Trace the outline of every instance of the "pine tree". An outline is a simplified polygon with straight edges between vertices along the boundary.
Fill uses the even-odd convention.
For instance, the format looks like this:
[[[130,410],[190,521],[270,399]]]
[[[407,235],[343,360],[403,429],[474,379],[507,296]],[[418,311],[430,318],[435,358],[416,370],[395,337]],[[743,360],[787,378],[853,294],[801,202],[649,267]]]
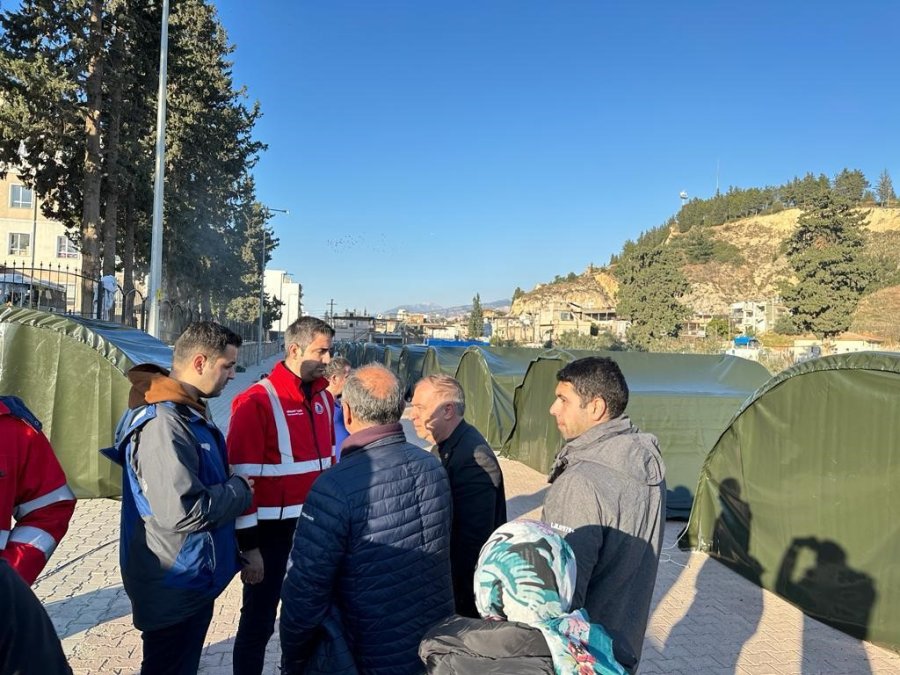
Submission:
[[[886,168],[884,169],[880,175],[876,190],[877,192],[879,203],[882,207],[889,206],[891,202],[896,199],[891,178]]]
[[[475,339],[483,336],[484,326],[483,312],[480,300],[480,294],[476,294],[473,300],[472,310],[469,317],[468,326],[468,335],[469,339]]]
[[[690,310],[677,299],[691,288],[678,265],[678,257],[673,250],[663,244],[649,249],[629,242],[625,247],[614,272],[620,284],[616,314],[632,322],[627,335],[630,344],[641,349],[650,349],[656,340],[666,337],[677,337],[682,323],[690,316]]]
[[[787,256],[798,278],[797,284],[783,293],[783,299],[790,310],[793,323],[800,332],[812,332],[824,338],[843,332],[848,328],[860,297],[874,277],[874,271],[863,256],[864,239],[861,229],[866,223],[866,213],[855,210],[850,198],[843,194],[827,193],[817,199],[811,208],[800,216],[797,229],[787,243]]]

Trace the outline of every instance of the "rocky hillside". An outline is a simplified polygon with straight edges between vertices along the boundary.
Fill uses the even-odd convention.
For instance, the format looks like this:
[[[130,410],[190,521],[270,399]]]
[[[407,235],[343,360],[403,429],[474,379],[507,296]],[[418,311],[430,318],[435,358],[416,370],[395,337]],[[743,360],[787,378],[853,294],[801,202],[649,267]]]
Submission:
[[[776,295],[781,282],[792,280],[792,271],[781,249],[782,244],[796,227],[801,210],[791,209],[772,215],[752,217],[710,228],[709,232],[713,239],[736,247],[742,259],[739,263],[708,262],[703,264],[685,264],[683,270],[691,285],[691,290],[683,300],[698,313],[727,314],[731,303],[742,300],[760,299]],[[592,303],[594,307],[615,306],[618,283],[609,273],[588,270],[575,281],[540,285],[514,302],[511,313],[519,314],[551,301],[569,301],[584,305]],[[862,302],[853,329],[889,336],[888,324],[893,325],[900,309],[900,286],[869,295]],[[868,251],[900,262],[900,208],[872,208],[868,216]],[[675,245],[677,239],[686,235],[674,232],[669,236],[668,245]]]

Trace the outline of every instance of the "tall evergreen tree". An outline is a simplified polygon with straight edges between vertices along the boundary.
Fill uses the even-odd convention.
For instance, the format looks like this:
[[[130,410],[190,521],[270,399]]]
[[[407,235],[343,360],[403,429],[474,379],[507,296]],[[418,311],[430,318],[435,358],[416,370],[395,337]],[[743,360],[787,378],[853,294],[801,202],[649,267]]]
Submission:
[[[889,206],[892,201],[896,199],[896,197],[892,183],[892,181],[887,169],[884,169],[880,175],[877,187],[876,189],[879,203],[882,207]]]
[[[787,256],[798,279],[797,283],[783,294],[784,303],[789,307],[794,325],[802,332],[808,331],[828,338],[849,328],[858,300],[874,276],[874,271],[862,256],[864,243],[861,229],[866,223],[866,213],[855,210],[850,198],[843,194],[827,193],[816,200],[812,207],[800,216],[797,229],[787,242]]]
[[[472,310],[469,317],[468,326],[468,338],[473,339],[482,337],[484,333],[484,325],[483,311],[480,300],[480,294],[476,294],[473,299]]]
[[[641,349],[650,349],[656,340],[666,337],[677,337],[682,323],[690,316],[690,310],[678,300],[691,287],[678,266],[678,254],[664,244],[651,248],[645,248],[629,242],[625,247],[614,272],[620,284],[616,314],[632,322],[627,334],[629,343]]]
[[[836,195],[848,201],[853,204],[857,204],[865,198],[866,192],[870,185],[864,174],[859,170],[850,170],[845,167],[835,178],[833,184],[833,190]]]

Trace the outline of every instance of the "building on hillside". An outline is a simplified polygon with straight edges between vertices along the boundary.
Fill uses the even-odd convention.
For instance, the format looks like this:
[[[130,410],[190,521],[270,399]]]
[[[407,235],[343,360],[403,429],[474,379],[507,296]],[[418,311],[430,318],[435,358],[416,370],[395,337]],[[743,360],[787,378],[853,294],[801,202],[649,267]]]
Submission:
[[[81,291],[76,274],[80,274],[82,269],[82,257],[78,248],[67,235],[66,227],[60,222],[46,219],[41,212],[40,203],[33,190],[27,187],[12,169],[0,180],[0,243],[3,247],[0,258],[0,267],[21,271],[26,275],[64,287],[66,311],[78,311]],[[29,273],[34,268],[34,274]]]
[[[778,319],[789,311],[781,302],[779,297],[775,296],[767,299],[739,301],[731,304],[731,314],[730,319],[734,330],[747,334],[751,333],[759,335],[773,330]]]
[[[698,338],[703,338],[707,337],[707,326],[714,317],[714,315],[708,311],[695,311],[693,315],[682,324],[680,334],[683,337]]]
[[[880,349],[885,340],[879,337],[867,334],[846,332],[832,339],[832,352],[836,354],[845,353],[867,351],[872,351]]]
[[[501,340],[508,340],[523,344],[540,345],[558,338],[562,333],[575,332],[582,335],[595,335],[605,331],[619,339],[623,339],[629,322],[616,318],[615,308],[596,308],[569,301],[551,301],[540,305],[537,311],[525,311],[517,315],[493,316],[490,322],[494,336]]]
[[[271,330],[281,333],[285,332],[288,326],[299,318],[302,314],[301,286],[298,282],[294,282],[292,276],[284,270],[266,269],[264,276],[264,290],[266,295],[275,297],[283,303],[281,308],[282,314],[281,318],[272,324]]]

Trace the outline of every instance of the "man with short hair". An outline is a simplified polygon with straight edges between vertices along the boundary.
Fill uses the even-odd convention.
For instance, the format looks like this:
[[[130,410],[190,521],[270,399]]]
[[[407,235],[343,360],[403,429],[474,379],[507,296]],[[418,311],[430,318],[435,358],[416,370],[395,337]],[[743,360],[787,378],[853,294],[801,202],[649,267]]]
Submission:
[[[350,361],[343,356],[334,356],[326,369],[325,376],[329,381],[328,390],[334,398],[334,439],[335,461],[340,461],[341,445],[349,434],[344,423],[341,399],[344,384],[352,369]]]
[[[601,623],[612,636],[616,660],[633,673],[639,662],[656,577],[665,524],[665,469],[655,436],[640,432],[624,413],[628,400],[628,387],[618,365],[609,358],[589,357],[572,361],[557,373],[556,399],[549,410],[567,443],[558,454],[549,476],[550,487],[545,498],[542,519],[565,535],[575,554],[578,571],[573,607],[586,608],[592,622]]]
[[[449,550],[451,519],[451,494],[445,471],[435,456],[407,442],[399,421],[405,404],[397,378],[382,365],[372,364],[356,369],[346,381],[343,396],[344,416],[350,435],[344,443],[342,461],[317,479],[309,493],[295,535],[289,569],[283,586],[280,631],[283,673],[321,672],[402,675],[423,672],[416,650],[426,630],[453,611]]]
[[[244,563],[241,576],[244,583],[242,609],[234,646],[233,670],[236,675],[258,675],[263,671],[266,646],[273,632],[282,583],[297,521],[314,480],[334,463],[333,399],[327,389],[329,382],[324,376],[329,363],[334,331],[328,324],[318,318],[306,316],[294,321],[285,332],[285,359],[274,366],[269,376],[252,385],[234,399],[228,435],[229,459],[235,472],[255,481],[253,505],[237,520],[237,537]]]
[[[171,373],[153,364],[142,364],[127,373],[132,384],[128,409],[118,425],[115,447],[103,452],[124,467],[120,544],[122,581],[132,604],[134,625],[142,631],[143,647],[142,674],[196,673],[215,600],[239,570],[238,551],[235,538],[235,519],[251,503],[252,483],[229,472],[224,438],[209,417],[204,399],[218,396],[233,377],[241,338],[225,327],[207,320],[189,325],[175,343]]]
[[[442,374],[428,376],[419,381],[414,388],[411,418],[417,433],[420,437],[434,444],[432,452],[439,457],[448,475],[453,497],[453,518],[450,551],[456,613],[473,618],[479,617],[475,604],[473,580],[480,549],[495,529],[507,521],[505,492],[502,472],[494,452],[480,432],[463,419],[465,408],[464,392],[458,381],[451,376]]]

